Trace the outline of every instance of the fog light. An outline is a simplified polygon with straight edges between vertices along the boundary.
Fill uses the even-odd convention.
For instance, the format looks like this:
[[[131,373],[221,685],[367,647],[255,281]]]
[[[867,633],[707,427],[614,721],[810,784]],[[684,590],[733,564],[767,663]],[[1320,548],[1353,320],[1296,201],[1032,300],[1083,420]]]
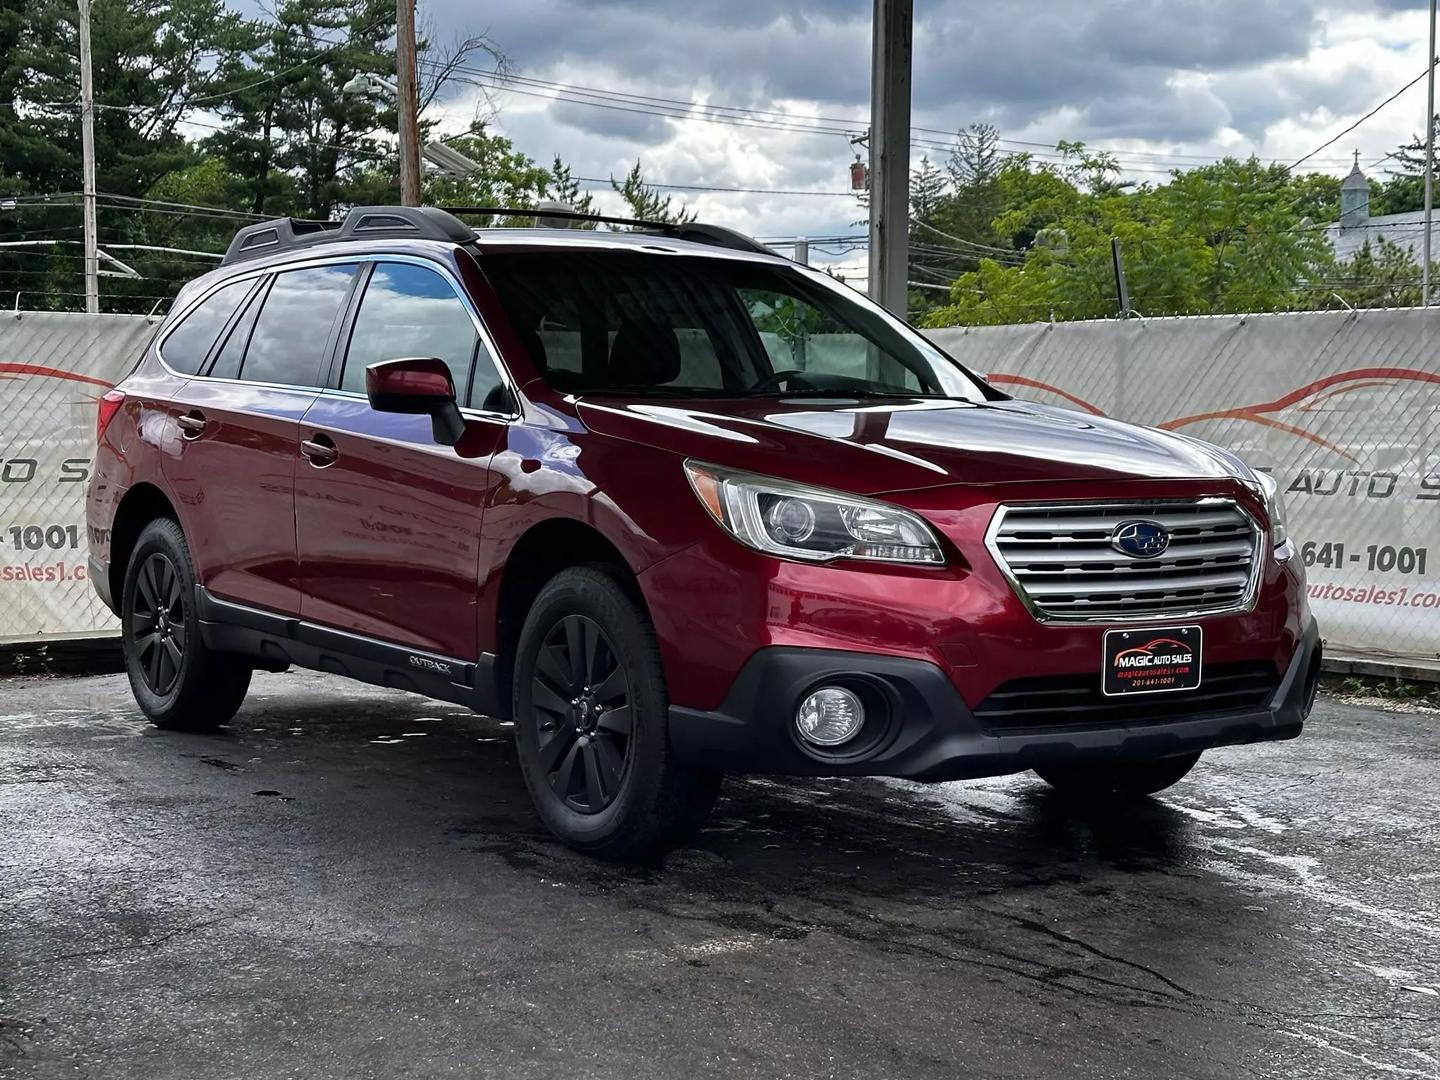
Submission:
[[[844,743],[858,734],[864,722],[864,708],[858,696],[849,690],[831,686],[816,690],[803,700],[796,714],[796,726],[803,739],[817,746],[832,747]]]

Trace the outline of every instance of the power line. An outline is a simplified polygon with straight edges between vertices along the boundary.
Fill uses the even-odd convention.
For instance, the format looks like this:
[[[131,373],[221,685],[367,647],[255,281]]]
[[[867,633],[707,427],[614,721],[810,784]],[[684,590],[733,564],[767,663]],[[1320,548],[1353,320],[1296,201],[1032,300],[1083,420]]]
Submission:
[[[788,196],[808,196],[854,198],[855,192],[817,191],[736,187],[709,185],[665,183],[653,182],[647,179],[645,183],[646,187],[668,190],[685,190],[703,192],[726,193],[765,194]],[[576,181],[605,185],[609,187],[611,180],[589,177],[573,177]]]
[[[1303,156],[1287,167],[1286,172],[1293,172],[1297,167],[1357,128],[1428,76],[1430,68],[1428,68],[1396,91],[1354,122],[1310,152]]]
[[[438,61],[421,60],[422,66],[475,77],[458,80],[486,88],[521,93],[520,86],[528,96],[613,108],[676,119],[726,123],[746,122],[738,126],[766,126],[805,133],[849,135],[868,126],[863,119],[821,116],[750,107],[735,106],[604,89],[460,65],[448,68]],[[1086,145],[1088,150],[1117,157],[1139,157],[1155,162],[1168,161],[1203,164],[1222,160],[1212,155],[1140,150],[1118,150]],[[911,129],[912,145],[949,151],[955,148],[962,133],[914,125]],[[1023,153],[1033,157],[1068,158],[1055,144],[997,138],[997,144],[1037,148],[1003,153],[1006,158]],[[1170,172],[1169,168],[1126,167],[1127,171]],[[912,137],[917,133],[945,136],[947,142]],[[475,79],[489,79],[494,85],[478,84]],[[1330,164],[1342,163],[1336,158]]]

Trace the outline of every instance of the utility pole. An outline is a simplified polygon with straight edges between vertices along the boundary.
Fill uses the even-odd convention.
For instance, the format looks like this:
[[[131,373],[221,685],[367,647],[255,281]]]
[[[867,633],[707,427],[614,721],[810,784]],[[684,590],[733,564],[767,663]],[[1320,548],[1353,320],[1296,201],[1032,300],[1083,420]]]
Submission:
[[[913,0],[874,0],[872,35],[872,91],[869,151],[870,157],[869,293],[873,299],[903,319],[906,315],[908,264],[908,198],[913,28]]]
[[[1424,189],[1424,225],[1422,279],[1422,304],[1429,307],[1431,294],[1430,286],[1431,266],[1431,236],[1433,212],[1433,184],[1434,162],[1436,28],[1437,10],[1437,0],[1430,0],[1429,41],[1427,91],[1426,138],[1426,159]]]
[[[94,128],[94,107],[90,31],[90,19],[92,0],[78,0],[79,27],[82,158],[82,210],[83,222],[85,310],[89,314],[99,314],[96,202]]]
[[[415,0],[397,0],[396,17],[396,75],[400,173],[401,203],[407,206],[420,206],[420,152],[418,136],[418,97],[416,74]]]
[[[795,239],[793,253],[793,261],[803,265],[809,265],[809,240],[805,236]]]

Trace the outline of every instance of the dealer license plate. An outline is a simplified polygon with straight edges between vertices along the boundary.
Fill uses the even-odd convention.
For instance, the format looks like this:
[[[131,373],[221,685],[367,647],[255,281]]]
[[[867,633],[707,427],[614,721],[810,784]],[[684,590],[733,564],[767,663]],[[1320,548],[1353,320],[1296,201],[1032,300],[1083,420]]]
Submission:
[[[1103,692],[1108,696],[1193,690],[1201,686],[1203,627],[1195,626],[1165,628],[1110,630],[1105,633],[1103,644]]]

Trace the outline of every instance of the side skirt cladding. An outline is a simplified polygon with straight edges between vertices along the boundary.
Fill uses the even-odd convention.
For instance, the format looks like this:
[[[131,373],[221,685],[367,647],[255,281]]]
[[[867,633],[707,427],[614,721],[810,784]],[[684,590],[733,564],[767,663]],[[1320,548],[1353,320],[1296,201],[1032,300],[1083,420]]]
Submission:
[[[210,594],[204,586],[196,585],[196,603],[202,640],[210,649],[253,657],[260,668],[294,666],[343,676],[374,685],[411,692],[460,704],[486,715],[509,714],[496,693],[494,654],[483,654],[476,662],[425,652],[218,598]]]

